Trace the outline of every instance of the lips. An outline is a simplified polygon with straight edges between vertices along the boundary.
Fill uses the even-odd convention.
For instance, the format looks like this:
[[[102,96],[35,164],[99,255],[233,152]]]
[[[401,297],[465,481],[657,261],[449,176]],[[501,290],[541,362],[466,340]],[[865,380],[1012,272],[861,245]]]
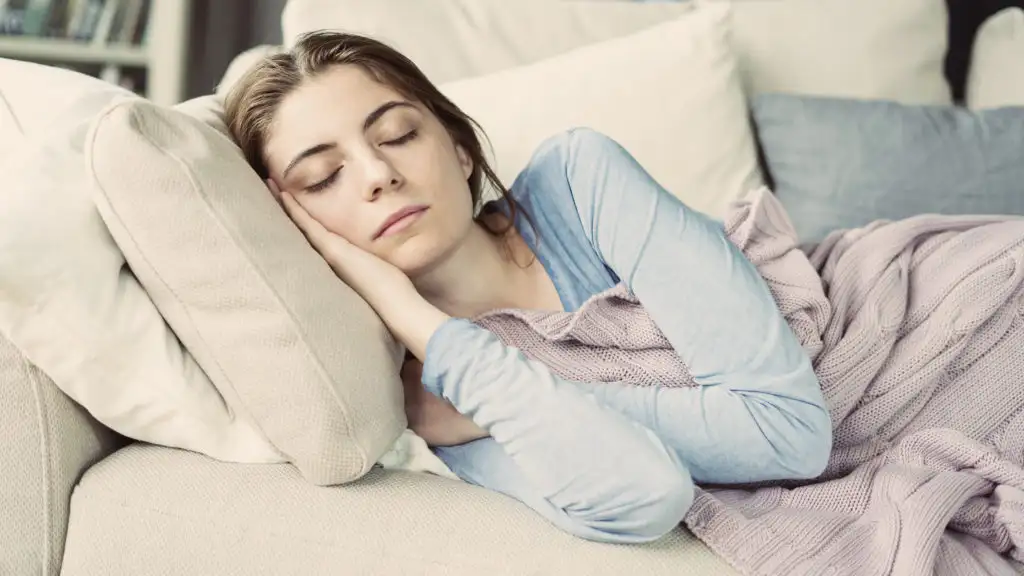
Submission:
[[[377,239],[387,234],[390,229],[397,225],[401,225],[403,221],[427,210],[428,206],[424,205],[411,205],[402,208],[391,214],[382,224],[373,236],[373,239]]]

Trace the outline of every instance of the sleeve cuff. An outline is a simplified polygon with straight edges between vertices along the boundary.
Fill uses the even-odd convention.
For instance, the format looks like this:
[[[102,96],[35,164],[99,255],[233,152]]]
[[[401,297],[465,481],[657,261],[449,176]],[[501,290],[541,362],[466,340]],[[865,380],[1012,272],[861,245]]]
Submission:
[[[427,390],[436,395],[443,396],[443,382],[445,375],[452,371],[453,362],[468,362],[473,355],[472,347],[467,345],[457,345],[460,341],[464,342],[468,340],[467,335],[483,329],[474,323],[464,318],[451,318],[439,326],[429,338],[426,348],[426,357],[423,364],[422,383]]]

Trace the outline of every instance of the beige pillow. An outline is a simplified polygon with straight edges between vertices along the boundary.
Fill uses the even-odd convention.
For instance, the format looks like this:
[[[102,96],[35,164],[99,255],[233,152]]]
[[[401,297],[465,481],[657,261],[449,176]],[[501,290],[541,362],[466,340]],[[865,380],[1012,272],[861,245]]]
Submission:
[[[187,114],[140,100],[111,105],[96,121],[86,146],[99,212],[132,269],[172,329],[210,377],[231,408],[253,419],[270,441],[296,465],[307,480],[322,485],[352,481],[364,475],[398,438],[405,426],[399,370],[402,352],[371,308],[336,277],[269,194],[236,145],[221,132]]]
[[[706,0],[731,4],[734,8],[733,38],[748,93],[784,92],[831,97],[893,100],[910,104],[951,104],[951,91],[943,72],[948,43],[948,12],[945,0]]]
[[[69,397],[107,427],[133,439],[194,451],[222,460],[240,462],[279,462],[283,459],[253,423],[230,409],[204,372],[184,350],[128,267],[93,204],[85,162],[85,142],[93,119],[114,101],[136,97],[127,91],[80,73],[34,64],[0,61],[0,92],[9,105],[19,133],[14,145],[0,156],[0,171],[4,176],[0,202],[0,332]]]
[[[25,140],[23,132],[12,108],[0,92],[0,157],[6,156],[6,152],[22,144]]]
[[[0,149],[4,147],[4,142],[14,131],[33,137],[52,127],[56,119],[84,118],[80,111],[84,108],[83,100],[98,95],[130,94],[130,92],[85,74],[57,67],[0,57]]]
[[[443,92],[481,125],[493,146],[494,167],[506,185],[510,185],[544,139],[575,126],[586,126],[604,133],[621,143],[664,187],[693,208],[720,217],[730,201],[762,183],[736,59],[730,46],[730,9],[726,4],[707,4],[671,20],[636,33],[579,48],[536,63],[439,86]]]
[[[944,0],[687,0],[683,2],[648,2],[567,0],[289,0],[281,19],[285,46],[291,46],[300,33],[329,27],[374,36],[394,44],[438,83],[478,76],[535,62],[583,46],[630,34],[684,14],[695,3],[719,4],[734,7],[733,36],[745,84],[752,92],[781,91],[829,96],[890,99],[910,103],[950,104],[952,98],[943,70],[947,46],[948,11]],[[656,65],[656,57],[633,62],[635,66]],[[511,123],[517,114],[509,113]]]
[[[291,48],[300,33],[326,28],[373,36],[392,45],[414,61],[434,83],[440,83],[486,74],[538,61],[589,44],[629,34],[671,19],[689,10],[688,3],[666,2],[643,3],[543,0],[289,0],[282,13],[284,47]]]
[[[974,43],[966,90],[966,105],[974,110],[1009,106],[1024,106],[1024,9],[1013,7],[1002,10],[990,17],[979,29]]]

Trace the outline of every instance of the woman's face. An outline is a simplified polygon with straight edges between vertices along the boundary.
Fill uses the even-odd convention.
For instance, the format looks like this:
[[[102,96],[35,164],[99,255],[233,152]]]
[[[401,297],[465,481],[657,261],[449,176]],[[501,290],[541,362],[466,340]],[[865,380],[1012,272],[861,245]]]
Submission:
[[[420,104],[406,99],[391,88],[377,82],[359,66],[345,65],[336,67],[303,84],[284,98],[271,126],[264,153],[270,176],[281,190],[291,193],[303,208],[324,227],[396,266],[411,276],[423,273],[457,247],[473,224],[473,205],[467,181],[474,167],[462,148],[456,146],[440,121]]]

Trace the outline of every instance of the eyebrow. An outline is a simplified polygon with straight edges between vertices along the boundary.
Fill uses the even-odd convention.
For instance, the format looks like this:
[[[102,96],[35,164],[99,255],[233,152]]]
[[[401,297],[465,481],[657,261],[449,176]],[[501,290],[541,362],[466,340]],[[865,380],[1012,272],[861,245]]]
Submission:
[[[385,113],[394,108],[403,107],[415,108],[410,102],[398,100],[393,100],[384,103],[367,115],[363,123],[363,131],[365,132],[377,122]],[[322,143],[311,147],[301,152],[287,165],[282,174],[282,179],[287,177],[288,173],[298,164],[305,159],[325,151],[331,150],[337,148],[336,144],[330,143]]]

